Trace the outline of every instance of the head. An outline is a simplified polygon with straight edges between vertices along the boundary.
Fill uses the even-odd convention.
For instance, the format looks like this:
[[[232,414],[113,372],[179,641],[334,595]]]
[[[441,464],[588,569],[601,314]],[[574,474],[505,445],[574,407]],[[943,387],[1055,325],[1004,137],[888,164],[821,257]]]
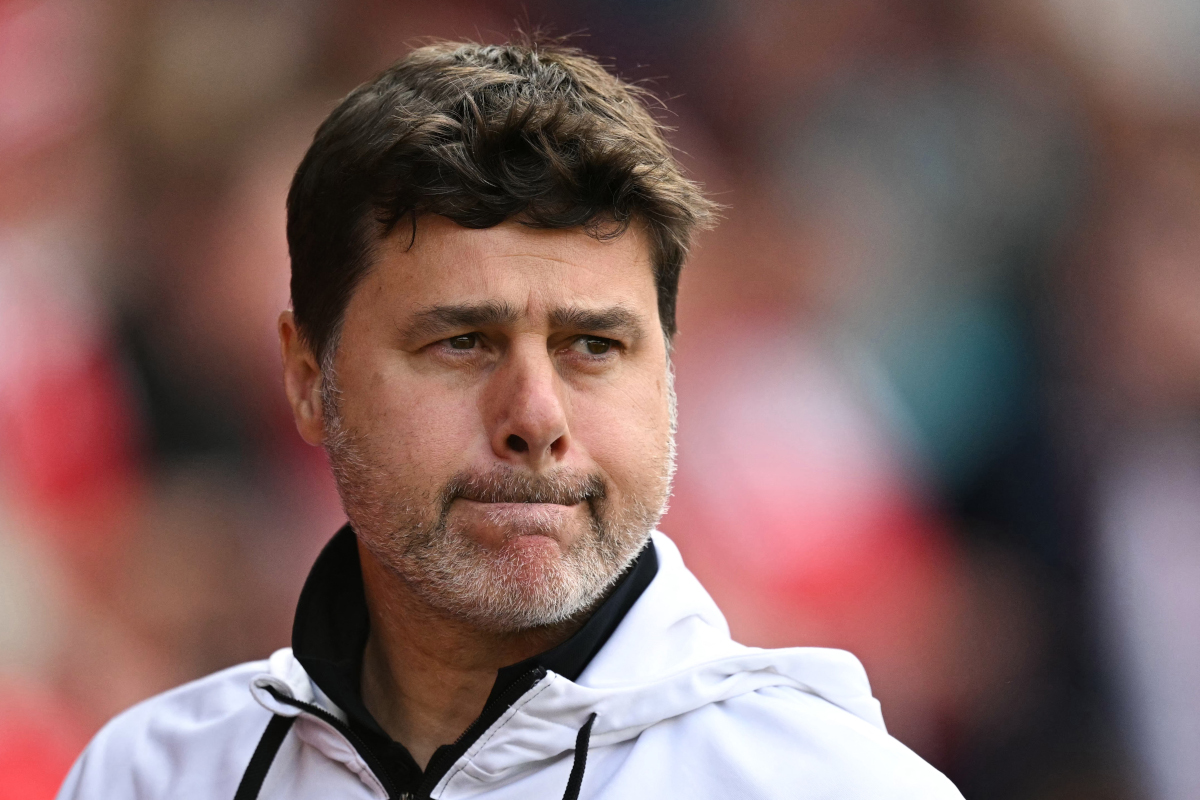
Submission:
[[[711,206],[682,174],[641,94],[574,49],[530,45],[488,46],[446,43],[420,48],[348,96],[321,126],[296,175],[287,202],[293,309],[279,320],[287,390],[302,436],[326,447],[347,514],[367,553],[431,607],[481,627],[504,632],[554,624],[587,609],[616,580],[643,544],[664,509],[673,467],[674,410],[669,359],[679,275],[693,232],[711,217]]]

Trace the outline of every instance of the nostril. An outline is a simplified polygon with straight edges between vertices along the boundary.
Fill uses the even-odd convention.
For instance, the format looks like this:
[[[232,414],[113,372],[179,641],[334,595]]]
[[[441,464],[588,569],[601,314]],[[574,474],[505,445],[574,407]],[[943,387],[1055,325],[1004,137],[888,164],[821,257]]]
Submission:
[[[529,448],[527,442],[522,438],[514,434],[509,436],[506,441],[508,448],[515,452],[522,453],[527,452]]]

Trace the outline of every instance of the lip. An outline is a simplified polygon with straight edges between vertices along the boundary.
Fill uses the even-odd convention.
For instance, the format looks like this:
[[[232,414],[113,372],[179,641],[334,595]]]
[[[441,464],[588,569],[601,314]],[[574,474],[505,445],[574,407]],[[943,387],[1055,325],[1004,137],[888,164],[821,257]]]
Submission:
[[[554,509],[568,509],[576,507],[575,505],[568,505],[553,503],[500,502],[487,502],[463,499],[463,502],[477,506],[495,509],[512,509],[527,508]]]
[[[578,504],[571,506],[553,503],[485,502],[461,499],[468,513],[473,512],[481,514],[490,521],[496,523],[523,523],[535,525],[542,525],[558,523],[578,508]]]
[[[493,511],[507,512],[536,511],[544,512],[549,511],[566,511],[576,508],[581,504],[569,505],[550,503],[500,502],[484,502],[461,498],[461,502],[468,506]]]

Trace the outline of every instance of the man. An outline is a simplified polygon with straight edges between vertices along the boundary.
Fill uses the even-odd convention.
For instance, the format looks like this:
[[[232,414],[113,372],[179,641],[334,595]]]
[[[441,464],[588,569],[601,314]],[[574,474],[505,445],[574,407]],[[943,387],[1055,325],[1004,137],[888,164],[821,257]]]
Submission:
[[[440,44],[419,49],[345,99],[319,129],[287,198],[293,308],[279,318],[285,386],[302,437],[326,448],[350,523],[325,547],[297,604],[292,648],[189,684],[131,709],[108,725],[80,758],[59,796],[65,800],[141,798],[959,798],[947,780],[888,735],[859,663],[847,653],[817,649],[759,651],[731,642],[724,620],[666,537],[653,531],[668,498],[673,465],[674,403],[669,355],[679,274],[692,234],[711,217],[711,206],[684,177],[638,92],[577,51],[555,47]]]

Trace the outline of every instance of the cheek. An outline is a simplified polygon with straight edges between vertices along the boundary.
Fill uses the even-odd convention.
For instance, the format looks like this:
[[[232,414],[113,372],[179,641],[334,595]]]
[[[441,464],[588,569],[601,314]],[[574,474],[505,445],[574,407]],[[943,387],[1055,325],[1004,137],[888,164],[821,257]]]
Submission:
[[[438,486],[464,467],[464,456],[472,452],[479,439],[480,423],[474,400],[468,393],[444,391],[400,369],[385,366],[371,370],[358,395],[357,413],[353,421],[356,431],[369,438],[371,451],[384,463],[392,474],[403,477],[413,485],[431,484]]]
[[[665,384],[651,380],[633,389],[576,398],[573,407],[572,431],[577,441],[622,493],[645,491],[662,472],[669,442],[669,409]]]

